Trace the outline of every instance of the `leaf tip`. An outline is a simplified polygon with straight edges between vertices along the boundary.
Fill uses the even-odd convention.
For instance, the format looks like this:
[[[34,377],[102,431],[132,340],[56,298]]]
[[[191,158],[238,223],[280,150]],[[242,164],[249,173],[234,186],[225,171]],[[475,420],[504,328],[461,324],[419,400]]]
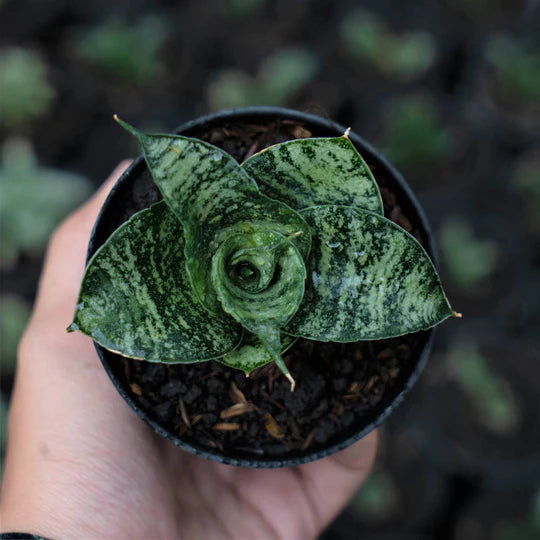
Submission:
[[[460,320],[463,316],[462,313],[461,313],[454,311],[453,310],[452,315],[455,318],[459,318]]]
[[[351,129],[349,126],[344,133],[342,137],[345,139],[349,139],[349,136]]]
[[[123,120],[119,118],[117,114],[113,114],[113,119],[123,128],[135,137],[140,141],[141,141],[144,135],[144,134],[139,131],[131,125]]]
[[[78,325],[74,322],[72,322],[70,326],[67,327],[65,331],[67,333],[71,333],[80,330]]]

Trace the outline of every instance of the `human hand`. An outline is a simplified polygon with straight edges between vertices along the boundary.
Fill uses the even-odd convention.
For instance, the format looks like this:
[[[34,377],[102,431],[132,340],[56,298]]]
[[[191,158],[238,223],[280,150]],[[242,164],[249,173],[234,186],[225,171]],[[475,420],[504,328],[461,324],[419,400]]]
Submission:
[[[376,452],[377,437],[375,431],[346,450],[327,458],[294,468],[271,470],[245,469],[214,463],[187,453],[154,434],[122,400],[101,366],[91,340],[82,334],[66,334],[65,329],[72,317],[83,272],[88,239],[99,210],[112,186],[129,163],[123,162],[91,200],[69,217],[54,234],[49,247],[32,318],[20,344],[16,380],[11,407],[7,456],[0,501],[1,527],[3,531],[23,531],[51,538],[109,538],[266,539],[306,539],[316,537],[345,504],[369,472]]]

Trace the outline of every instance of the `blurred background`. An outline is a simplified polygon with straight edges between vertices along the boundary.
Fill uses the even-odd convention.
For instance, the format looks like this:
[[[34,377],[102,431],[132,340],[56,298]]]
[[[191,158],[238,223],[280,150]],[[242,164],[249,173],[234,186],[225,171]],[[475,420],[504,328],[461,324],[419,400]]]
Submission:
[[[6,423],[15,366],[16,344],[29,316],[47,239],[54,226],[105,179],[119,160],[139,153],[131,140],[111,119],[116,112],[141,128],[167,130],[206,112],[243,105],[282,105],[328,117],[350,127],[378,147],[402,171],[424,207],[437,236],[443,281],[454,308],[464,314],[462,321],[438,328],[435,349],[421,381],[382,429],[382,445],[375,471],[347,508],[322,535],[323,540],[372,539],[382,540],[467,539],[526,540],[540,537],[540,12],[537,0],[392,0],[356,1],[308,0],[198,0],[174,1],[129,0],[78,2],[67,0],[0,0],[0,279],[1,453],[5,451]]]

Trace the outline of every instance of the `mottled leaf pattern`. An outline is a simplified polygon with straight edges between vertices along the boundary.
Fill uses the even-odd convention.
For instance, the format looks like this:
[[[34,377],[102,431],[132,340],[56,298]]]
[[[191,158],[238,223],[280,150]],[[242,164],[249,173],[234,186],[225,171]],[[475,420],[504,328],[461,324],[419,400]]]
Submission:
[[[299,139],[269,147],[249,158],[241,167],[257,182],[262,192],[272,198],[286,203],[296,210],[318,205],[332,204],[348,206],[357,206],[364,209],[382,214],[383,210],[381,197],[375,180],[370,170],[347,136],[334,138]]]
[[[216,209],[217,217],[205,227],[198,228],[197,233],[188,237],[186,253],[193,285],[204,305],[215,310],[219,305],[215,290],[211,283],[210,275],[213,255],[221,244],[227,239],[236,236],[242,236],[247,239],[251,236],[255,236],[262,232],[277,232],[284,236],[291,236],[299,232],[291,241],[305,258],[309,252],[311,244],[311,233],[308,226],[300,215],[284,205],[259,194],[256,200],[247,198],[239,203],[232,203],[220,212]],[[244,247],[250,247],[249,241]]]
[[[223,309],[242,325],[246,329],[258,337],[283,372],[288,376],[288,371],[281,357],[282,348],[280,328],[284,326],[295,313],[303,298],[306,273],[303,257],[290,239],[276,232],[261,231],[255,234],[233,236],[223,242],[213,258],[212,265],[212,281]]]
[[[304,261],[296,247],[285,237],[277,233],[266,232],[248,237],[253,241],[257,237],[257,244],[240,250],[238,244],[246,245],[243,236],[236,236],[224,241],[218,252],[214,255],[212,267],[212,281],[224,310],[250,331],[257,334],[257,328],[267,325],[278,328],[284,326],[294,314],[303,298],[306,273]]]
[[[241,233],[255,233],[262,230],[275,231],[287,236],[300,231],[301,235],[292,239],[305,257],[310,249],[310,231],[303,219],[285,204],[271,199],[261,194],[256,184],[230,155],[215,146],[196,139],[171,135],[152,135],[141,133],[122,121],[124,127],[138,138],[153,177],[166,202],[182,223],[186,238],[186,254],[187,266],[194,288],[202,303],[212,312],[219,313],[220,305],[210,279],[211,260],[215,251],[223,241],[233,235]]]
[[[302,214],[313,230],[312,251],[307,264],[308,277],[304,299],[298,311],[284,331],[293,335],[321,341],[346,342],[387,338],[425,329],[439,323],[453,314],[442,288],[434,266],[422,247],[411,235],[392,222],[379,215],[353,208],[327,205],[303,210]]]
[[[118,119],[139,141],[153,177],[165,200],[137,214],[118,229],[91,259],[84,277],[74,321],[69,330],[80,330],[108,349],[130,357],[163,362],[190,362],[214,359],[248,373],[273,360],[295,386],[281,355],[298,337],[339,342],[386,338],[429,328],[453,314],[429,256],[410,234],[383,217],[381,197],[370,170],[347,137],[297,140],[273,146],[251,157],[241,166],[224,151],[205,142],[181,136],[144,134]]]
[[[80,330],[108,349],[126,356],[156,362],[181,363],[217,358],[236,348],[241,341],[242,327],[229,317],[217,318],[211,317],[198,300],[190,284],[185,267],[183,234],[181,224],[162,201],[136,214],[118,229],[96,253],[88,265],[80,291],[77,308],[71,330]]]

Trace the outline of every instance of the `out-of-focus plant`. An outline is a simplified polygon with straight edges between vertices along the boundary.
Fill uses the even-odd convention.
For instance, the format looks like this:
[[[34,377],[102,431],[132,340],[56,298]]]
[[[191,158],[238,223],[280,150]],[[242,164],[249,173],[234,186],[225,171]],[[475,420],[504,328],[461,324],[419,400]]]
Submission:
[[[486,57],[494,69],[495,79],[498,89],[504,94],[519,100],[536,102],[540,107],[540,54],[537,48],[527,48],[523,43],[505,36],[499,36],[488,41],[486,47]]]
[[[537,540],[540,536],[540,490],[538,490],[533,498],[529,515],[518,521],[504,521],[497,524],[494,536],[495,540]]]
[[[46,113],[50,106],[55,94],[46,77],[46,65],[37,55],[28,50],[20,48],[8,48],[0,51],[0,124],[10,128],[16,128]]]
[[[497,262],[499,251],[497,243],[492,240],[478,238],[469,224],[461,219],[453,218],[446,221],[441,227],[438,234],[440,247],[444,265],[450,278],[455,284],[464,289],[473,288],[481,284],[493,271]]]
[[[540,231],[540,152],[537,151],[525,156],[518,162],[512,178],[512,184],[523,196],[525,206],[527,215],[536,230]]]
[[[294,94],[311,80],[315,74],[317,67],[317,60],[313,53],[305,49],[283,49],[265,59],[261,65],[257,76],[253,77],[242,71],[236,70],[227,70],[221,73],[217,80],[209,88],[208,96],[211,106],[215,109],[263,104],[268,105],[285,105]]]
[[[30,308],[25,301],[15,296],[8,295],[0,297],[0,370],[7,372],[14,371],[18,343],[30,316]]]
[[[386,471],[375,469],[369,476],[357,493],[352,502],[353,506],[365,517],[379,518],[387,516],[395,510],[399,497],[397,488],[391,477]]]
[[[239,15],[243,15],[251,13],[264,4],[265,0],[228,0],[227,5],[228,9],[235,14]]]
[[[428,97],[421,95],[411,95],[390,102],[385,113],[384,123],[385,127],[378,142],[384,153],[393,161],[395,165],[407,171],[413,171],[448,157],[453,151],[455,145],[452,130],[443,124],[432,101]]]
[[[43,248],[51,232],[61,219],[76,205],[84,200],[90,192],[90,186],[87,180],[78,175],[59,170],[45,168],[38,165],[35,155],[29,142],[23,139],[9,139],[2,148],[2,163],[0,167],[0,252],[0,267],[14,263],[19,252],[24,251],[36,251]]]
[[[361,9],[353,12],[346,17],[341,26],[341,35],[348,52],[356,58],[374,66],[383,73],[400,78],[407,79],[421,74],[431,66],[436,58],[437,53],[435,41],[432,35],[428,32],[416,30],[397,33],[392,32],[382,20],[372,13]]]
[[[147,81],[156,76],[161,67],[159,60],[159,51],[169,33],[169,25],[163,17],[153,16],[144,16],[133,22],[113,18],[100,25],[85,30],[80,33],[76,42],[76,49],[79,55],[85,59],[96,64],[112,76],[133,81]]]
[[[518,400],[511,388],[506,381],[480,352],[477,345],[473,341],[462,340],[454,343],[448,354],[450,366],[458,382],[468,397],[482,424],[489,430],[499,435],[505,435],[515,430],[521,419],[521,412]]]

